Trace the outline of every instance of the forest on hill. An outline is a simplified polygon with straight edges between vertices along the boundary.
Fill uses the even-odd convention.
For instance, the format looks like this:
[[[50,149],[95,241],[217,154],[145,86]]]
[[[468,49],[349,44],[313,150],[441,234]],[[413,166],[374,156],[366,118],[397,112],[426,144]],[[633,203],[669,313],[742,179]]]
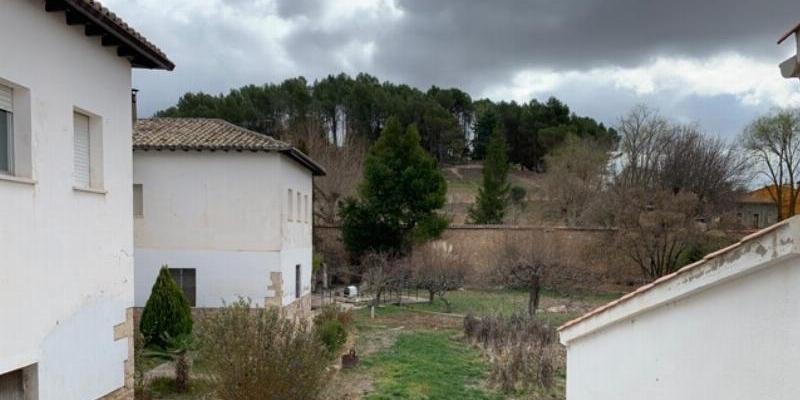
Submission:
[[[213,95],[201,92],[184,94],[176,105],[155,113],[159,117],[207,117],[220,118],[241,126],[276,137],[296,140],[310,135],[327,136],[331,142],[342,145],[354,140],[370,143],[377,138],[389,117],[396,116],[403,125],[415,124],[419,131],[424,148],[440,162],[458,162],[483,158],[487,141],[493,129],[502,129],[506,136],[510,162],[531,170],[542,170],[544,156],[570,136],[596,138],[599,142],[611,144],[618,138],[616,131],[591,118],[575,115],[565,103],[551,96],[545,103],[532,98],[528,103],[496,102],[486,99],[473,100],[469,94],[458,88],[445,89],[434,86],[425,91],[407,85],[383,81],[364,72],[352,77],[344,73],[309,82],[303,77],[286,79],[282,82],[243,86],[226,94]]]

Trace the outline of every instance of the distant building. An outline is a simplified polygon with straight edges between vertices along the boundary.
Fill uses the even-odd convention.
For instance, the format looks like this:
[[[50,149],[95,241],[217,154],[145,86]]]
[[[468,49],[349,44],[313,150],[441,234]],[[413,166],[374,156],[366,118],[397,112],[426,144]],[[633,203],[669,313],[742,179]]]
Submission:
[[[664,400],[685,399],[800,399],[800,381],[796,378],[800,367],[800,306],[800,217],[793,217],[744,238],[738,243],[708,255],[702,260],[644,286],[559,328],[560,341],[567,347],[567,400],[607,400],[630,399]]]
[[[133,204],[135,247],[135,303],[139,308],[145,305],[161,265],[167,265],[193,307],[208,308],[218,307],[244,296],[260,306],[275,305],[306,311],[310,306],[312,259],[312,243],[313,177],[326,173],[321,166],[289,144],[218,119],[190,118],[157,118],[141,120],[135,125],[133,145]]]
[[[784,78],[796,78],[800,77],[800,28],[800,23],[780,37],[777,43],[780,44],[791,36],[795,36],[795,43],[797,47],[796,54],[785,60],[779,65],[781,73]]]
[[[737,199],[737,216],[743,228],[750,229],[760,229],[772,225],[778,221],[778,208],[776,202],[775,185],[760,188],[750,192]],[[800,198],[794,208],[794,213],[790,212],[791,210],[788,191],[790,190],[787,186],[783,195],[782,208],[782,216],[787,217],[793,215],[800,215]]]
[[[72,400],[132,398],[133,358],[133,220],[131,216],[131,194],[132,68],[173,69],[173,65],[162,52],[98,2],[90,0],[0,0],[0,141],[0,358],[0,400]]]

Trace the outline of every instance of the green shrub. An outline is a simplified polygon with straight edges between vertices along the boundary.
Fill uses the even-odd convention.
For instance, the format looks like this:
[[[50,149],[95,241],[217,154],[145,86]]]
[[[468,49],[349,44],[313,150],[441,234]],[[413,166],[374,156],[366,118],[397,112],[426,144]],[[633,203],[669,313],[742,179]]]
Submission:
[[[238,302],[223,308],[203,320],[199,326],[200,356],[214,380],[215,398],[222,400],[305,399],[317,399],[326,381],[327,362],[320,362],[319,354],[324,351],[314,331],[304,322],[283,318],[278,310],[271,308],[251,308],[251,302],[240,299]]]
[[[337,356],[339,351],[345,343],[347,339],[347,332],[343,324],[339,320],[333,319],[324,322],[317,327],[317,332],[321,341],[331,356]]]
[[[163,265],[142,313],[140,325],[140,331],[144,338],[146,346],[154,345],[163,347],[167,344],[164,339],[165,335],[173,337],[191,334],[193,323],[189,304],[183,293],[171,276],[167,267]]]
[[[318,327],[326,321],[334,320],[338,320],[343,326],[348,331],[353,321],[353,316],[351,311],[343,309],[336,304],[330,304],[322,307],[318,315],[314,317],[314,322]]]

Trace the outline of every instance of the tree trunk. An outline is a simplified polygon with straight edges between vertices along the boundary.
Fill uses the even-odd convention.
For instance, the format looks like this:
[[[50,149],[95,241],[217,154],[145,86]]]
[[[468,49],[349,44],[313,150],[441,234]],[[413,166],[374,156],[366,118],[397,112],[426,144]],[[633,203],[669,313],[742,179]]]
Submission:
[[[178,357],[175,361],[175,381],[176,391],[180,393],[184,393],[188,391],[189,381],[189,362],[188,355],[184,354]]]
[[[327,290],[329,287],[328,276],[327,265],[328,264],[323,262],[321,265],[322,267],[322,271],[323,289]]]
[[[528,313],[530,317],[534,317],[539,305],[540,295],[540,278],[537,276],[532,279],[530,289],[529,296],[528,309]]]
[[[433,303],[435,294],[434,291],[429,291],[429,303],[431,304]]]

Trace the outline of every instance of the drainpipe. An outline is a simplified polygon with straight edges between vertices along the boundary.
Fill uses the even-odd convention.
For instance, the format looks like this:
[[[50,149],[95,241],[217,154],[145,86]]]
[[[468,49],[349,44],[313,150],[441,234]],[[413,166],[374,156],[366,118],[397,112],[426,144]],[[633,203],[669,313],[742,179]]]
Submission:
[[[133,88],[131,91],[132,119],[132,123],[134,124],[136,123],[138,118],[137,107],[137,97],[138,89]]]

